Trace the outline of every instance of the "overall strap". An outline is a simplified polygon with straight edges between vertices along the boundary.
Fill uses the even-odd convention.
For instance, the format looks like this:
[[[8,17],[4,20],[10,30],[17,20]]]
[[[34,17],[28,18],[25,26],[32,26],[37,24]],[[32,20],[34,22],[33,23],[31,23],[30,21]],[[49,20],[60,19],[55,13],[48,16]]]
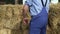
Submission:
[[[41,0],[42,6],[45,7],[46,7],[47,3],[47,0],[46,0],[45,5],[43,1],[44,0]]]

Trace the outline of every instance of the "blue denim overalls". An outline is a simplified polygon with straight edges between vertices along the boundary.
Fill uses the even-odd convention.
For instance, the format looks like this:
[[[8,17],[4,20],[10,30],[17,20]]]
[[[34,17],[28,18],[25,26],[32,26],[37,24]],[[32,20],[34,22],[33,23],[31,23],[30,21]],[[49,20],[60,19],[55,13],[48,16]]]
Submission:
[[[29,34],[46,34],[46,28],[48,21],[48,14],[46,10],[46,8],[47,0],[46,1],[45,5],[44,5],[42,0],[41,0],[43,8],[42,9],[41,13],[37,14],[39,15],[33,16],[32,17],[30,24],[30,29]]]

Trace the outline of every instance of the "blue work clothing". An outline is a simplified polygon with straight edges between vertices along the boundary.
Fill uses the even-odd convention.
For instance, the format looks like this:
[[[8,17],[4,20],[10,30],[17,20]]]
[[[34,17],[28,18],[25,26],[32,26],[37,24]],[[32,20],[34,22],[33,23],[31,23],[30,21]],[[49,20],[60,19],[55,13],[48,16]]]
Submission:
[[[32,16],[32,18],[30,24],[30,29],[29,34],[46,34],[46,28],[48,21],[48,14],[45,7],[44,6],[41,12],[42,13],[40,13],[37,15],[36,16]]]
[[[40,13],[43,7],[41,1],[42,0],[26,0],[25,3],[27,5],[30,7],[30,12],[31,16],[32,16],[36,15]],[[50,0],[48,0],[46,6],[47,14],[49,12],[49,8]],[[43,0],[43,1],[45,5],[46,0]]]
[[[47,3],[45,2],[44,4],[44,1],[40,0],[27,0],[26,2],[26,6],[27,4],[30,8],[30,13],[32,17],[30,22],[30,26],[28,27],[30,27],[29,34],[46,34],[46,28],[48,21],[48,16],[49,4],[49,0],[45,0],[47,1]],[[46,4],[46,7],[45,5]]]

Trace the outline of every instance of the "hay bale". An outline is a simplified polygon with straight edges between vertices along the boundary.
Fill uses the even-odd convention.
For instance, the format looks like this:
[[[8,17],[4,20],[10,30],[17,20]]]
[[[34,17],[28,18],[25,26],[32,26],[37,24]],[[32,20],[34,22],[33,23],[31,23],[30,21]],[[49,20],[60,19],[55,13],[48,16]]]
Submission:
[[[0,6],[0,19],[1,17],[0,21],[1,19],[0,23],[2,26],[7,28],[14,29],[18,29],[20,25],[20,23],[22,19],[22,12],[20,8],[21,8],[23,7],[11,6],[13,5],[8,6],[4,5],[5,6],[1,5]]]
[[[51,4],[50,6],[49,17],[49,28],[47,32],[50,30],[50,34],[60,34],[59,30],[60,32],[60,3],[58,4]]]
[[[22,23],[23,16],[22,13],[23,15],[22,11],[23,13],[22,8],[24,6],[20,5],[0,5],[0,34],[25,34],[26,33],[27,34],[28,32],[29,31],[25,28],[28,28],[28,25],[24,25],[23,21]],[[28,22],[30,22],[30,20],[31,18],[29,13],[27,13],[27,18],[29,18]],[[7,31],[8,31],[8,32],[7,33]]]

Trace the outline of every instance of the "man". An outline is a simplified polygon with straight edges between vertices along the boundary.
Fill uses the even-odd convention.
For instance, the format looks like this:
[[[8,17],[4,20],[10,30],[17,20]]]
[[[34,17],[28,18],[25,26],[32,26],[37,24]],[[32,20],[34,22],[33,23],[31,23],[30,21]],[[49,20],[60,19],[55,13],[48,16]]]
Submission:
[[[30,26],[29,34],[46,34],[46,28],[48,21],[48,16],[49,8],[50,0],[26,0],[25,3],[24,8],[23,6],[24,14],[24,19],[23,19],[25,24],[27,23],[25,21],[27,20],[26,15],[27,11],[30,10],[31,20],[30,24],[29,28]]]

